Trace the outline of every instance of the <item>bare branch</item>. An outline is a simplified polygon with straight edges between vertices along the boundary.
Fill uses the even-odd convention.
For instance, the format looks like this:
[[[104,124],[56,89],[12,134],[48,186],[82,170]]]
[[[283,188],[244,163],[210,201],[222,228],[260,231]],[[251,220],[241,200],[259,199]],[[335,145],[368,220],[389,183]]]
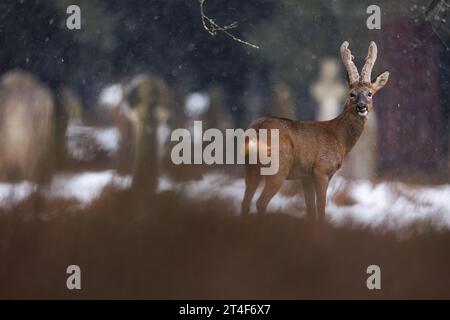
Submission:
[[[450,9],[450,4],[445,0],[433,0],[428,6],[424,12],[414,18],[414,22],[425,21],[430,23],[433,32],[445,47],[447,51],[450,50],[450,48],[447,42],[450,31],[447,25],[448,20],[447,19]]]
[[[199,0],[201,17],[202,17],[202,23],[204,28],[211,36],[215,36],[219,31],[224,33],[235,41],[259,50],[259,46],[253,44],[243,40],[235,36],[229,32],[229,30],[237,28],[238,25],[237,22],[233,22],[232,24],[221,26],[214,21],[213,19],[206,16],[204,8],[204,4],[206,0]]]

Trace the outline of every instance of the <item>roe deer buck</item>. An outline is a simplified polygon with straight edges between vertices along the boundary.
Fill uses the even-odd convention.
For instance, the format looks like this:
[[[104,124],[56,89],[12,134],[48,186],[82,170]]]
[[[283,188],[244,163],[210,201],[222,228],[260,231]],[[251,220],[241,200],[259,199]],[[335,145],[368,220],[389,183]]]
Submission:
[[[353,60],[347,40],[339,47],[343,63],[346,68],[349,90],[349,95],[342,113],[334,119],[327,121],[294,121],[289,119],[273,117],[262,118],[255,121],[250,127],[256,130],[263,129],[279,129],[279,169],[277,174],[265,177],[265,186],[257,202],[258,213],[264,213],[270,200],[279,190],[285,179],[300,179],[303,185],[308,218],[315,218],[317,213],[319,220],[323,221],[325,217],[326,194],[329,181],[340,167],[345,156],[353,147],[362,133],[369,113],[373,107],[372,99],[374,94],[382,88],[388,81],[389,73],[385,72],[378,76],[375,81],[371,83],[371,72],[377,57],[377,48],[374,42],[370,43],[367,57],[360,76]],[[258,169],[261,164],[247,164],[245,170],[246,189],[242,205],[242,215],[248,214],[252,198],[262,178]]]

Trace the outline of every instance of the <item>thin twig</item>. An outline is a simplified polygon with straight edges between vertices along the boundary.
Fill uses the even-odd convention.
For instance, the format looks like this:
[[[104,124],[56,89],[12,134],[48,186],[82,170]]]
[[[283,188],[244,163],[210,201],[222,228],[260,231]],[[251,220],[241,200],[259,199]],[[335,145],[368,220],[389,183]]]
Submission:
[[[204,28],[211,36],[215,36],[219,31],[224,33],[235,41],[259,50],[259,46],[253,44],[243,40],[235,36],[229,32],[229,30],[237,28],[238,25],[236,21],[228,25],[222,26],[218,24],[212,19],[205,15],[204,4],[206,0],[199,0],[201,17],[202,17],[202,23]]]

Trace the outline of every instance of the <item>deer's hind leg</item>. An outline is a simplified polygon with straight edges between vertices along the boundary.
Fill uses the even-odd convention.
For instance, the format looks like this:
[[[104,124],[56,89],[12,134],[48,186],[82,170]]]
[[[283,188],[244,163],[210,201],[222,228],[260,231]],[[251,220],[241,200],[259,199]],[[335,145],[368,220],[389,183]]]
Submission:
[[[316,195],[315,191],[314,182],[312,178],[303,178],[301,182],[303,187],[306,207],[306,215],[308,219],[310,219],[314,220],[316,217]]]
[[[258,214],[264,214],[266,210],[267,206],[274,195],[278,192],[282,185],[286,177],[280,173],[270,176],[265,176],[265,185],[263,190],[256,204],[258,212]]]
[[[324,222],[325,218],[326,197],[329,180],[329,178],[326,174],[322,174],[318,169],[315,173],[314,184],[316,195],[317,200],[316,203],[316,208],[319,222]]]
[[[259,168],[255,166],[247,166],[245,169],[245,180],[246,188],[243,200],[241,206],[241,215],[246,215],[249,213],[251,202],[256,191],[260,183],[261,177],[259,173]]]

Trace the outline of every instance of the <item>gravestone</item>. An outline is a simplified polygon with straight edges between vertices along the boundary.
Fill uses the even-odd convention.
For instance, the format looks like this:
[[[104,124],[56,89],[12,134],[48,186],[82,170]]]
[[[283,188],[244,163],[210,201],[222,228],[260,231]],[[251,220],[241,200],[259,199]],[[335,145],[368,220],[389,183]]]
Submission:
[[[50,178],[53,165],[54,137],[54,99],[49,89],[30,74],[25,72],[16,70],[4,74],[0,79],[0,180],[7,181],[13,181],[28,180],[39,184],[47,182]]]
[[[316,113],[316,120],[323,121],[330,120],[339,115],[342,109],[342,101],[345,97],[346,91],[345,85],[339,80],[338,75],[340,66],[337,60],[331,58],[325,59],[320,62],[320,66],[319,79],[312,85],[311,90],[312,95],[318,104],[318,109]]]
[[[118,156],[121,167],[123,170],[124,164],[132,175],[132,188],[138,198],[145,199],[146,195],[151,195],[155,193],[157,187],[159,174],[160,162],[159,152],[163,150],[158,139],[160,134],[163,134],[159,130],[159,121],[167,122],[169,114],[168,108],[169,92],[168,88],[164,81],[154,76],[141,75],[132,79],[124,88],[124,99],[120,105],[116,118],[116,122],[120,132],[120,136]]]

